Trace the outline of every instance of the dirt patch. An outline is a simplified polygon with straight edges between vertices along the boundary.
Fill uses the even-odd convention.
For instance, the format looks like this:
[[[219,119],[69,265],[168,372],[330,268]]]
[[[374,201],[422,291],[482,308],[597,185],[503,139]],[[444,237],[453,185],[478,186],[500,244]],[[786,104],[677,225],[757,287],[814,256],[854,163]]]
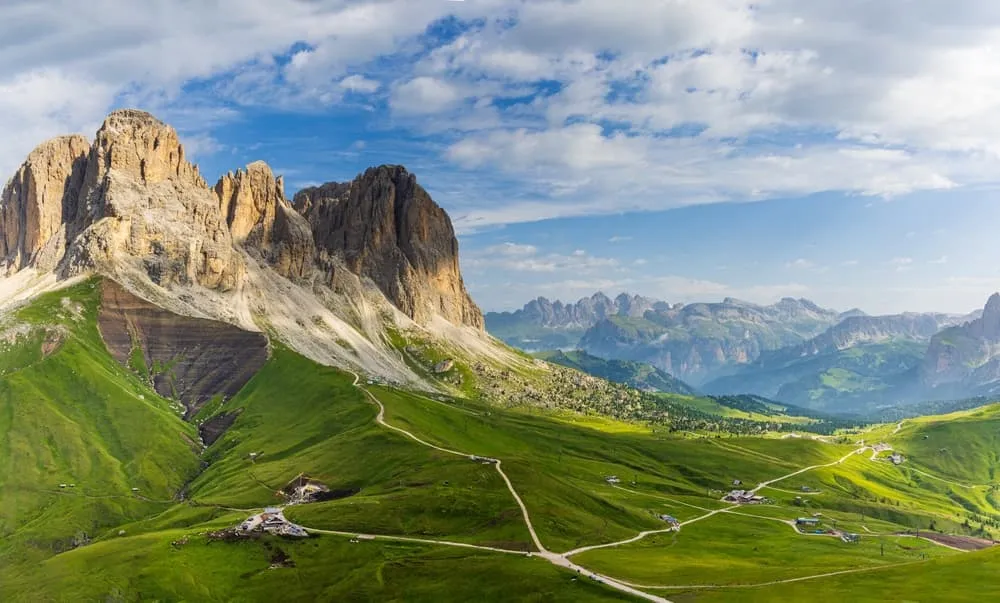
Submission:
[[[992,547],[995,543],[990,540],[974,537],[943,534],[932,532],[925,532],[921,531],[914,534],[919,537],[961,550],[972,551],[980,550]]]
[[[113,281],[106,279],[102,282],[102,298],[98,324],[102,336],[110,352],[122,364],[145,374],[160,395],[181,401],[187,409],[186,417],[190,417],[214,396],[221,395],[227,398],[234,396],[265,363],[268,356],[268,340],[263,334],[244,330],[223,322],[183,316],[170,312],[134,295]]]
[[[53,329],[46,331],[45,337],[42,343],[41,350],[43,357],[47,357],[57,351],[62,345],[64,341],[64,336],[62,332]]]
[[[265,547],[268,551],[269,555],[270,568],[272,569],[288,567],[295,567],[295,562],[283,549],[269,542],[265,543]]]

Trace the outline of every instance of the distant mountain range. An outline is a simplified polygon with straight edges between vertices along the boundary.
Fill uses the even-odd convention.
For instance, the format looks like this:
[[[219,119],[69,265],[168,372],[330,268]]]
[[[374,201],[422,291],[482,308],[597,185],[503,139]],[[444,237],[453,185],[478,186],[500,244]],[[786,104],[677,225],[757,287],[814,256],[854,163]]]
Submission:
[[[674,394],[693,395],[697,393],[691,386],[663,371],[649,364],[631,361],[600,358],[579,350],[566,351],[557,350],[537,353],[534,356],[552,363],[576,369],[582,372],[611,381],[625,384],[640,390]]]
[[[598,293],[570,304],[538,298],[516,312],[486,313],[487,330],[510,344],[533,352],[543,348],[579,348],[592,357],[646,363],[711,395],[750,393],[816,409],[837,412],[855,412],[925,400],[1000,393],[1000,294],[991,298],[984,312],[956,315],[940,313],[908,313],[873,317],[856,308],[844,313],[826,309],[806,299],[785,298],[769,306],[728,298],[718,303],[676,304],[624,293],[614,298]]]

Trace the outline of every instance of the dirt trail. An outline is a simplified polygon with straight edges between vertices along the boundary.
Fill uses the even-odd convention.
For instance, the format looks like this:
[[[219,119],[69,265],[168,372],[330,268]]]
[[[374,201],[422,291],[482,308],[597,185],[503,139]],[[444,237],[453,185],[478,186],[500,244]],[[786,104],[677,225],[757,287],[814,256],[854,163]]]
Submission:
[[[710,585],[638,585],[624,581],[624,584],[638,588],[654,590],[664,590],[668,589],[677,590],[733,589],[746,588],[754,588],[782,584],[792,583],[840,575],[873,571],[927,562],[922,561],[909,561],[870,567],[848,569],[806,576],[764,582],[752,584]]]
[[[757,485],[751,492],[755,493],[762,488],[769,486],[775,483],[815,469],[834,466],[842,463],[852,456],[860,453],[869,448],[869,446],[861,446],[836,461],[829,463],[809,466],[785,475],[768,481],[763,482]]]
[[[355,373],[351,372],[354,378],[353,386],[359,388],[377,407],[379,411],[376,417],[376,421],[379,425],[395,431],[427,447],[446,453],[471,459],[474,455],[469,453],[456,451],[429,443],[408,431],[385,422],[385,406],[370,391],[359,385],[360,377]],[[495,467],[513,497],[520,508],[525,522],[533,541],[538,551],[543,553],[548,552],[540,541],[532,524],[526,507],[507,476],[502,469],[500,459],[493,459]]]
[[[622,582],[586,569],[571,562],[563,555],[548,551],[542,544],[532,524],[528,510],[507,475],[502,469],[500,459],[493,459],[495,467],[520,509],[539,556],[556,565],[576,571],[580,574],[620,591],[657,603],[671,603],[668,599],[644,592]],[[379,425],[397,432],[427,447],[449,454],[470,458],[478,455],[453,450],[432,444],[404,429],[391,425],[385,421],[385,407],[377,397],[359,384],[360,376],[352,371],[347,371],[354,376],[353,386],[364,392],[368,399],[378,407],[376,421]],[[400,541],[409,541],[486,550],[511,554],[527,555],[527,553],[447,541],[436,541],[404,537],[374,536],[374,538],[388,539]],[[327,533],[354,536],[354,533],[316,530],[321,533]]]

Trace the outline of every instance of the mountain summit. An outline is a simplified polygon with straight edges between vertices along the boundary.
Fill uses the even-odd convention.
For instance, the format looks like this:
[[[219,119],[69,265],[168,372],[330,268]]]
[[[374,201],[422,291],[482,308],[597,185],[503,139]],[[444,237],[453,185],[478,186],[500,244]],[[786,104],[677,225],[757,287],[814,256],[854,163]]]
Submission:
[[[79,135],[60,137],[39,145],[7,184],[0,199],[0,276],[12,277],[0,305],[75,276],[97,273],[113,278],[134,293],[175,312],[226,321],[249,330],[275,330],[283,342],[321,362],[363,368],[372,373],[410,381],[416,378],[404,362],[384,345],[386,326],[449,331],[450,340],[461,331],[486,343],[482,314],[467,292],[459,270],[458,246],[450,219],[403,166],[371,168],[351,182],[328,184],[299,192],[294,205],[285,197],[283,181],[262,161],[223,176],[212,188],[187,158],[175,130],[148,113],[126,108],[108,115],[91,143]]]

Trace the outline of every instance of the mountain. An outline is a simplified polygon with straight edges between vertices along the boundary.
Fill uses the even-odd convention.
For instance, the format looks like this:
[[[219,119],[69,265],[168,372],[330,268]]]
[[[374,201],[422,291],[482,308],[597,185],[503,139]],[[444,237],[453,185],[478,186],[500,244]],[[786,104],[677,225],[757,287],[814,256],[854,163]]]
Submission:
[[[916,369],[922,362],[930,340],[942,329],[959,323],[967,317],[957,315],[905,313],[898,315],[880,316],[850,315],[818,336],[800,344],[762,353],[757,360],[741,367],[733,374],[719,378],[703,386],[706,392],[719,394],[752,393],[807,407],[844,412],[867,410],[877,404],[900,403],[920,396],[914,377]]]
[[[563,349],[575,347],[584,333],[597,322],[612,316],[641,317],[646,311],[658,306],[667,306],[662,302],[641,296],[622,293],[613,299],[599,292],[589,297],[582,298],[574,303],[564,303],[558,300],[553,302],[544,297],[540,297],[525,304],[523,308],[513,312],[488,312],[485,317],[487,331],[510,345],[529,351],[536,351],[555,348]]]
[[[38,146],[4,189],[0,210],[0,274],[10,276],[9,299],[21,298],[81,274],[106,274],[137,295],[175,313],[219,320],[250,331],[270,330],[284,343],[320,362],[350,367],[399,382],[425,383],[388,343],[387,328],[419,331],[429,337],[494,349],[494,355],[509,356],[482,333],[483,317],[467,293],[458,268],[458,248],[450,220],[406,170],[396,165],[372,168],[351,182],[326,185],[300,193],[300,212],[284,197],[283,184],[262,161],[225,175],[211,188],[188,160],[174,130],[146,112],[119,109],[108,116],[90,144],[81,136],[60,137]]]
[[[492,601],[531,600],[584,602],[662,599],[660,585],[689,597],[745,585],[784,589],[805,579],[856,585],[872,600],[925,596],[930,575],[948,574],[953,555],[976,589],[951,588],[944,598],[990,597],[990,552],[959,554],[954,547],[987,548],[998,532],[996,502],[970,492],[990,485],[998,421],[995,409],[898,425],[863,426],[753,396],[698,397],[643,391],[516,353],[487,335],[460,278],[451,223],[402,167],[382,165],[349,182],[324,185],[287,201],[281,180],[262,162],[225,175],[211,188],[187,160],[173,130],[146,113],[120,110],[107,117],[93,143],[71,136],[44,143],[27,160],[0,196],[3,275],[0,279],[0,600],[5,601]],[[742,320],[785,321],[803,330],[818,310],[796,300],[775,307],[727,310]],[[742,481],[771,500],[766,514],[717,513],[720,494]],[[781,525],[821,511],[830,537],[803,534]],[[872,440],[888,440],[907,454],[902,467],[876,459]],[[645,320],[672,309],[654,306],[638,318],[631,307],[615,320]],[[796,563],[757,561],[775,550]],[[893,534],[931,528],[923,540]],[[874,566],[883,566],[876,580],[864,578]],[[774,600],[802,598],[780,591]]]
[[[930,396],[937,398],[960,397],[997,393],[1000,389],[1000,294],[995,293],[988,300],[981,315],[974,319],[941,331],[931,339],[927,352],[919,368],[919,380]]]
[[[612,316],[599,321],[585,333],[580,346],[589,353],[601,357],[647,362],[696,386],[732,371],[736,366],[753,362],[764,352],[798,344],[818,335],[838,321],[841,315],[833,311],[821,308],[808,300],[785,298],[773,305],[763,306],[729,298],[720,303],[698,303],[668,307],[661,305],[645,312],[642,317]]]
[[[560,350],[536,353],[535,356],[550,362],[578,370],[585,373],[611,381],[622,383],[641,390],[688,395],[696,395],[695,390],[685,383],[650,365],[631,361],[613,360],[605,360],[578,350],[565,352]]]

